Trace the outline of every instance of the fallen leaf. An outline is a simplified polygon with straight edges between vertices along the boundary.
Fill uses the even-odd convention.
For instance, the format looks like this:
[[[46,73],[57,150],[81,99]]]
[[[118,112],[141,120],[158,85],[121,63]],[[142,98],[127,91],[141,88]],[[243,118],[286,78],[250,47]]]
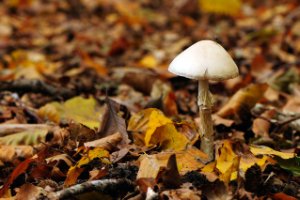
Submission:
[[[228,140],[224,140],[226,141],[223,141],[221,146],[217,151],[218,153],[216,157],[216,168],[220,173],[219,178],[226,184],[227,184],[233,179],[235,179],[231,177],[235,174],[234,173],[238,171],[239,163],[240,159],[238,155],[234,153],[234,152],[232,149],[231,142]]]
[[[37,129],[26,131],[21,132],[13,134],[6,136],[0,138],[0,143],[6,145],[31,145],[33,146],[42,143],[46,142],[46,137],[48,133],[48,128],[44,129]]]
[[[117,133],[107,136],[97,140],[91,141],[84,143],[84,146],[87,147],[101,147],[109,151],[110,151],[117,146],[118,143],[121,142],[122,138],[122,136],[118,131]]]
[[[142,111],[131,117],[129,121],[128,130],[134,132],[134,134],[138,135],[142,134],[143,139],[146,146],[148,147],[159,144],[161,145],[163,149],[169,149],[180,150],[185,148],[189,142],[187,138],[182,134],[177,131],[175,127],[173,122],[163,114],[159,109],[150,108]]]
[[[108,98],[106,98],[107,108],[104,114],[103,113],[102,123],[99,132],[100,136],[103,137],[113,134],[117,133],[117,132],[121,134],[122,138],[122,142],[123,146],[125,144],[131,143],[130,142],[126,128],[126,124],[124,119],[118,115],[118,113],[120,110],[120,104],[119,104],[112,100]]]
[[[181,189],[172,190],[168,190],[164,191],[160,194],[160,198],[163,199],[165,198],[177,200],[201,200],[201,192],[199,191],[195,191],[191,189],[187,188],[179,188]]]
[[[277,151],[269,147],[265,146],[252,146],[254,145],[250,146],[250,151],[255,155],[266,155],[277,156],[283,159],[290,159],[295,157],[295,153],[290,153]]]
[[[92,149],[84,147],[83,147],[78,150],[77,154],[82,152],[83,155],[82,156],[80,160],[73,166],[69,168],[66,179],[64,183],[65,186],[69,186],[75,184],[77,180],[80,175],[84,170],[84,166],[87,165],[95,159],[100,159],[100,163],[101,162],[105,164],[109,164],[110,163],[109,158],[109,152],[106,150],[100,147],[97,147]]]
[[[288,195],[282,192],[280,192],[272,195],[272,199],[277,200],[297,200],[295,197]]]
[[[241,5],[241,1],[239,0],[199,0],[200,7],[202,11],[206,12],[210,12],[220,14],[237,15],[240,10]]]
[[[63,161],[68,167],[69,165],[69,167],[73,165],[73,162],[69,155],[65,154],[60,154],[58,155],[57,155],[50,157],[46,159],[46,163],[49,164],[57,163]]]
[[[177,165],[176,160],[176,156],[177,155],[173,154],[169,157],[167,164],[167,165],[165,169],[162,173],[162,179],[163,185],[167,188],[177,188],[179,187],[181,183],[180,178],[180,174],[179,174]]]
[[[38,111],[38,115],[43,118],[50,120],[57,123],[62,120],[72,120],[78,123],[80,123],[92,129],[99,128],[100,124],[99,122],[102,113],[100,108],[96,101],[93,97],[85,98],[78,96],[68,100],[64,103],[54,102],[49,103],[42,107]]]
[[[16,200],[22,200],[24,199],[37,200],[41,198],[45,198],[46,194],[46,191],[45,191],[40,187],[35,186],[30,183],[25,183],[25,184],[21,186],[17,193],[15,197]]]
[[[142,178],[152,178],[156,179],[158,174],[160,170],[166,167],[170,156],[175,153],[176,155],[177,166],[179,171],[180,175],[184,175],[186,173],[190,171],[197,170],[203,167],[204,165],[205,160],[207,160],[207,155],[199,150],[193,147],[186,150],[173,152],[164,152],[152,155],[143,155],[139,158],[140,162],[140,165],[137,177],[137,179]]]
[[[4,195],[9,188],[10,186],[18,176],[26,172],[26,171],[31,163],[35,162],[37,157],[36,156],[32,156],[34,157],[28,158],[22,162],[17,166],[15,168],[11,174],[9,175],[8,179],[0,190],[0,198]]]
[[[300,167],[300,157],[296,156],[293,158],[287,159],[275,158],[280,167],[289,171],[293,173],[294,175],[299,177],[300,175],[300,170],[299,165]]]
[[[232,115],[241,116],[250,110],[263,96],[263,95],[267,88],[267,84],[251,84],[245,88],[241,89],[233,95],[230,99],[217,113],[220,117],[224,117],[225,118]]]
[[[214,124],[215,125],[223,125],[227,127],[231,127],[234,123],[234,120],[226,119],[219,116],[220,115],[213,114],[212,117]]]
[[[257,118],[253,121],[252,130],[255,134],[256,137],[269,138],[269,131],[271,127],[271,123],[265,119],[269,119],[270,120],[274,118],[277,112],[274,110],[268,110],[261,114],[261,116],[262,118],[259,117]]]
[[[20,145],[16,146],[6,145],[0,145],[0,161],[5,162],[11,162],[15,160],[17,158],[28,158],[32,156],[33,156],[33,148],[32,146]]]
[[[158,63],[157,59],[152,55],[146,55],[139,61],[139,65],[142,67],[148,68],[152,68],[157,67]]]

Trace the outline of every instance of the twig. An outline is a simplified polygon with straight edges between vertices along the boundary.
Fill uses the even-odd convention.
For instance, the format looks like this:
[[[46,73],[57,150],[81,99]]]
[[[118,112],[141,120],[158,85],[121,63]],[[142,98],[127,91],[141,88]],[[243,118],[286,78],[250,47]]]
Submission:
[[[75,195],[84,193],[86,192],[95,190],[100,192],[104,192],[107,194],[111,194],[115,195],[120,193],[121,192],[126,192],[133,191],[134,187],[134,183],[131,181],[127,179],[106,179],[102,180],[97,180],[85,182],[81,184],[78,184],[65,189],[59,191],[55,193],[55,197],[58,199],[64,199]]]
[[[18,80],[10,81],[4,81],[0,82],[0,91],[8,91],[20,93],[28,93],[26,92],[39,93],[46,94],[51,96],[67,98],[71,97],[76,95],[75,91],[73,91],[69,89],[61,87],[55,87],[43,81],[39,80],[19,79]]]

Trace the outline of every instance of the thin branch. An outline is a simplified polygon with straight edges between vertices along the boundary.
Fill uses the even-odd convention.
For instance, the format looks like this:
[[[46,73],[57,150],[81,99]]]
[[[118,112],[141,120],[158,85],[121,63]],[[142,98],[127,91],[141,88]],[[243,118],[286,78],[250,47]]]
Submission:
[[[96,191],[103,192],[107,194],[111,194],[115,195],[120,193],[121,192],[126,192],[133,191],[134,189],[134,183],[131,181],[127,179],[105,179],[103,180],[98,180],[90,181],[75,185],[65,189],[59,191],[55,193],[55,197],[58,199],[63,199],[76,195],[95,190]]]

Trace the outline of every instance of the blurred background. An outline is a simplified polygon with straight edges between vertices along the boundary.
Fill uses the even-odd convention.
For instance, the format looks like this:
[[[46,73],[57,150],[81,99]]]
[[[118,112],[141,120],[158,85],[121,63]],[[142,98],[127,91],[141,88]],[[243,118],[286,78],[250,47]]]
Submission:
[[[275,88],[288,92],[293,92],[296,82],[299,86],[299,60],[298,56],[300,51],[300,13],[299,0],[270,0],[266,1],[256,0],[110,0],[3,0],[0,4],[0,81],[16,80],[20,78],[41,80],[67,88],[71,88],[81,92],[102,91],[103,87],[112,89],[105,92],[111,93],[117,87],[112,80],[117,80],[130,85],[138,91],[148,94],[152,91],[153,79],[171,80],[175,89],[182,87],[173,75],[167,72],[168,64],[177,54],[195,42],[204,39],[213,39],[220,43],[232,56],[239,67],[241,76],[220,85],[212,86],[212,91],[225,94],[232,93],[238,89],[253,82],[266,82],[283,75],[289,81],[281,80],[280,84],[273,84]],[[197,90],[191,86],[190,91]]]

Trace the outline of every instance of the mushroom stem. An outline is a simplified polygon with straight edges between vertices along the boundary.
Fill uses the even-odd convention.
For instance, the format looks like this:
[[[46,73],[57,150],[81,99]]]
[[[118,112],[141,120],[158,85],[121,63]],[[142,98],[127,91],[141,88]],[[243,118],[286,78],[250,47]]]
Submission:
[[[209,90],[208,80],[199,80],[198,87],[199,91],[198,92],[198,102],[199,110],[200,122],[199,126],[201,137],[202,135],[201,142],[201,150],[208,155],[208,161],[209,161],[213,160],[214,156],[214,148],[213,143],[214,139],[213,130],[213,125],[211,113],[212,99]]]

